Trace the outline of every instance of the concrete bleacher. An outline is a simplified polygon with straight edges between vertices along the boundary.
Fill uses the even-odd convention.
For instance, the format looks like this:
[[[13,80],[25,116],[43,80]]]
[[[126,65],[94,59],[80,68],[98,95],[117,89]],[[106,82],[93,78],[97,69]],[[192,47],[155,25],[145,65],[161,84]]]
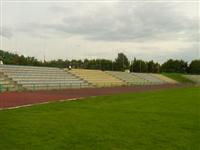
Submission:
[[[98,70],[79,69],[73,69],[69,71],[71,73],[81,78],[82,79],[87,81],[96,87],[102,87],[106,86],[104,87],[115,86],[120,86],[125,84],[124,82],[119,79],[116,78],[111,75],[110,75],[105,72]]]
[[[157,77],[154,76],[150,73],[132,73],[132,74],[141,78],[147,81],[152,84],[166,84],[166,81],[162,80]]]
[[[135,75],[131,73],[126,72],[114,71],[107,71],[105,72],[119,79],[124,81],[125,82],[127,83],[125,84],[132,85],[146,85],[150,84],[150,82]]]
[[[114,71],[89,70],[87,69],[78,69],[66,70],[57,68],[47,67],[20,66],[14,65],[0,65],[0,92],[5,91],[31,90],[40,90],[57,89],[76,88],[99,87],[109,87],[113,86],[132,85],[138,85],[161,84],[168,84],[177,83],[176,81],[164,76],[160,74],[144,73],[133,73]],[[188,78],[200,84],[200,75],[184,75]]]
[[[15,91],[23,89],[22,88],[21,86],[17,84],[11,79],[10,79],[1,72],[0,73],[0,92],[11,91]]]
[[[188,78],[188,79],[193,81],[194,82],[198,84],[200,84],[200,75],[184,75],[184,77]]]
[[[24,86],[22,87],[28,90],[52,89],[56,89],[75,88],[79,88],[90,87],[90,85],[85,81],[65,71],[58,68],[44,67],[21,66],[9,65],[0,65],[0,71],[4,73],[8,78],[10,78],[18,84]]]
[[[153,73],[155,74],[150,74],[153,76],[160,79],[161,80],[162,80],[169,84],[177,84],[178,82],[172,79],[161,74],[157,74]]]

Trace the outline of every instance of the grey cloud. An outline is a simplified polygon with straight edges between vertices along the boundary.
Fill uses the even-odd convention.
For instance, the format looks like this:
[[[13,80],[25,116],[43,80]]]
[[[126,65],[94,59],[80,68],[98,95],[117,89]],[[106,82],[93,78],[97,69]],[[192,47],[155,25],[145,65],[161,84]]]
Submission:
[[[72,5],[56,5],[49,8],[50,13],[53,14],[52,21],[58,18],[62,18],[61,20],[52,22],[51,20],[47,20],[42,23],[34,22],[30,22],[24,25],[20,26],[19,31],[25,32],[31,35],[35,36],[43,36],[51,38],[61,36],[59,37],[80,36],[90,40],[105,41],[119,41],[117,42],[132,41],[139,42],[155,40],[166,40],[199,41],[199,27],[198,25],[199,21],[197,17],[193,19],[185,16],[187,14],[183,14],[176,10],[179,4],[166,3],[162,2],[141,3],[127,2],[123,3],[121,2],[105,5],[107,4],[97,5],[92,3],[89,7],[85,2],[84,4],[70,3]],[[60,17],[55,18],[56,15]]]
[[[189,60],[200,57],[199,52],[200,48],[197,41],[199,40],[199,29],[198,25],[199,19],[196,14],[198,12],[195,6],[193,10],[194,3],[187,2],[187,4],[175,3],[166,2],[166,0],[155,0],[160,2],[159,3],[140,1],[136,2],[125,1],[103,3],[99,2],[91,3],[87,2],[83,3],[72,2],[66,3],[49,3],[28,4],[24,3],[19,5],[14,3],[6,6],[6,13],[4,13],[6,20],[4,23],[7,29],[4,29],[1,35],[10,39],[4,40],[6,44],[3,44],[3,49],[18,49],[23,54],[32,55],[42,59],[45,50],[48,59],[64,58],[94,58],[98,57],[103,58],[114,59],[113,54],[123,51],[126,54],[132,59],[135,57],[147,60],[153,59],[156,61],[162,62],[170,58]],[[191,4],[192,8],[189,8]],[[184,9],[185,7],[190,9]]]
[[[13,35],[13,34],[10,28],[2,27],[0,27],[1,29],[0,35],[3,37],[7,38],[11,38]]]
[[[97,11],[85,12],[74,14],[68,14],[64,15],[62,24],[58,24],[44,25],[44,27],[47,27],[53,30],[60,31],[64,33],[70,34],[81,35],[85,37],[93,40],[114,41],[126,41],[135,40],[140,41],[154,39],[166,39],[166,37],[177,39],[188,40],[197,40],[198,36],[198,20],[191,19],[175,11],[175,7],[173,5],[169,5],[161,3],[147,3],[141,4],[131,3],[127,3],[124,5],[120,5],[121,3],[117,5],[114,5],[114,7],[98,7]],[[59,8],[64,12],[64,7]],[[57,12],[59,9],[57,6],[56,8]]]
[[[199,45],[200,47],[199,43],[197,43],[191,46],[186,48],[180,49],[180,53],[177,53],[175,56],[174,54],[174,58],[178,58],[188,61],[195,59],[200,59],[200,49]]]
[[[33,23],[29,23],[23,24],[23,25],[16,28],[16,32],[24,33],[29,35],[30,36],[34,38],[34,37],[39,38],[37,37],[46,39],[50,38],[67,37],[69,37],[69,35],[67,36],[67,33],[63,34],[62,28],[59,25],[59,30],[56,29],[56,25],[50,25],[52,24],[47,25],[31,22]]]

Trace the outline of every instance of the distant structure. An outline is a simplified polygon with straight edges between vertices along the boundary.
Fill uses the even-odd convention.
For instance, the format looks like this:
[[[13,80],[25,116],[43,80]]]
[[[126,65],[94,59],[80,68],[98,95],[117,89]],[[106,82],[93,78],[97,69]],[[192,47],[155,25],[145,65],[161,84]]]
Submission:
[[[0,55],[0,65],[3,65],[2,57]]]
[[[127,68],[124,72],[130,73],[130,70],[128,69]]]

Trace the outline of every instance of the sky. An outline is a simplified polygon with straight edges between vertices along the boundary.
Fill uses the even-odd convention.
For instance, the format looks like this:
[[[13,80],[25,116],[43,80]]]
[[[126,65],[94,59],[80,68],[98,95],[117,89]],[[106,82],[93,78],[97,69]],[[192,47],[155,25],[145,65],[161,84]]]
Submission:
[[[189,62],[194,59],[200,59],[200,3],[198,0],[113,0],[64,0],[60,1],[46,0],[0,0],[0,25],[1,29],[0,36],[1,40],[0,49],[26,56],[33,56],[41,60],[66,59],[79,59],[90,58],[88,59],[104,58],[113,60],[117,57],[117,53],[122,52],[126,54],[131,61],[135,58],[147,60],[153,60],[162,63],[170,58],[175,59],[182,59]]]

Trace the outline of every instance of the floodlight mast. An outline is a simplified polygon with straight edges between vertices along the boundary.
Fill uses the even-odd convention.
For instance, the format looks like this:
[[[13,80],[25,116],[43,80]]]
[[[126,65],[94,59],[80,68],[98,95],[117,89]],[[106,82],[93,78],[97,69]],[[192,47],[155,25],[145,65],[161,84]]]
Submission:
[[[124,55],[123,57],[123,71],[124,69]]]
[[[112,62],[112,72],[113,70],[113,60]]]

